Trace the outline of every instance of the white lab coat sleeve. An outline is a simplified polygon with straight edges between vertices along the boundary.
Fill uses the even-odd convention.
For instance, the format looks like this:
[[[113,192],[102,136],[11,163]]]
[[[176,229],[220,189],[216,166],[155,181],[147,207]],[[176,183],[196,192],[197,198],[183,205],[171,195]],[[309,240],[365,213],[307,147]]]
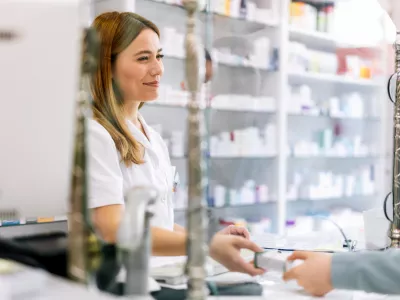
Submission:
[[[123,189],[123,178],[120,166],[118,151],[117,150],[114,142],[107,130],[97,122],[93,120],[88,120],[88,168],[89,172],[88,179],[88,208],[95,208],[109,205],[124,204]]]

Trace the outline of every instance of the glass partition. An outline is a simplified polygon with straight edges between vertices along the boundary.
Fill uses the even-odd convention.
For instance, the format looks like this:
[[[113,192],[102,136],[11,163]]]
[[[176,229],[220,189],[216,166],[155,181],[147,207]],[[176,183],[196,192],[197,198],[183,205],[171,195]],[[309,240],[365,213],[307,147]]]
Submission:
[[[206,129],[206,193],[212,232],[227,224],[245,225],[254,236],[265,233],[296,234],[323,228],[317,218],[329,218],[348,225],[346,220],[361,220],[361,211],[380,205],[390,189],[388,171],[391,166],[390,152],[385,145],[390,141],[391,109],[387,99],[386,82],[391,69],[391,52],[395,31],[387,14],[374,0],[324,1],[235,0],[224,1],[201,1],[197,27],[202,49],[207,50],[204,57],[206,79],[200,94]],[[180,183],[175,194],[176,222],[184,224],[184,212],[187,206],[187,172],[186,125],[188,116],[183,44],[186,25],[186,15],[180,1],[136,0],[136,12],[154,21],[162,30],[165,72],[161,97],[153,104],[146,105],[142,110],[144,116],[164,137],[170,152],[172,164],[176,166],[179,173]],[[362,1],[363,13],[359,13]]]
[[[330,228],[329,222],[316,221],[324,218],[334,220],[344,226],[361,228],[363,210],[381,206],[385,197],[391,190],[393,107],[387,95],[387,80],[394,71],[393,44],[395,40],[395,28],[388,15],[375,0],[200,0],[195,30],[198,36],[202,82],[198,97],[204,121],[204,174],[205,194],[210,220],[210,231],[214,232],[228,224],[245,225],[255,237],[266,233],[297,234]],[[188,164],[187,133],[189,92],[186,77],[184,44],[187,27],[187,13],[183,6],[183,0],[136,0],[122,1],[125,5],[115,9],[133,11],[151,20],[160,28],[165,70],[158,100],[144,105],[141,112],[148,124],[161,134],[168,148],[172,165],[176,167],[174,203],[176,222],[185,226],[185,212],[188,201]],[[394,78],[388,88],[390,93],[394,94]],[[36,219],[31,222],[52,221],[56,218]],[[96,3],[99,7],[107,1]]]

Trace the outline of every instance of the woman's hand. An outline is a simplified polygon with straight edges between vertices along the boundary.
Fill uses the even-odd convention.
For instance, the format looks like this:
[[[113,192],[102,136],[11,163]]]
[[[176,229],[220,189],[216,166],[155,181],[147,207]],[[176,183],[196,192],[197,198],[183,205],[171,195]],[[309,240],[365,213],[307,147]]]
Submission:
[[[292,280],[296,280],[298,285],[304,288],[306,291],[315,296],[323,296],[333,289],[331,281],[331,255],[323,253],[295,251],[288,259],[289,261],[300,260],[305,261],[300,266],[295,267],[284,273],[283,278],[285,281]]]
[[[233,235],[240,236],[246,239],[250,239],[250,234],[248,230],[244,227],[232,225],[230,225],[218,232],[218,234],[229,235]]]
[[[239,272],[248,274],[252,276],[261,275],[266,271],[256,268],[253,263],[247,262],[241,257],[240,250],[243,249],[248,249],[255,252],[262,252],[263,250],[253,242],[249,240],[239,236],[226,235],[220,234],[216,234],[213,238],[210,245],[210,256],[217,261],[223,265],[229,270],[235,272]]]

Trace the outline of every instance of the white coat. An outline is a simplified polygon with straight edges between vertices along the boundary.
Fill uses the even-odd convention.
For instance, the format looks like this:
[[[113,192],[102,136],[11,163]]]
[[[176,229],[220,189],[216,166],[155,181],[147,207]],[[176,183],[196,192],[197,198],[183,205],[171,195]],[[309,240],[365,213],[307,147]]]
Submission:
[[[127,120],[128,127],[134,138],[144,146],[144,159],[145,163],[138,165],[134,164],[128,168],[122,161],[113,140],[107,130],[95,120],[88,120],[88,136],[89,196],[89,208],[95,208],[109,205],[118,204],[124,205],[124,194],[130,189],[136,186],[152,186],[158,189],[160,195],[160,199],[155,208],[155,214],[152,220],[152,225],[166,229],[173,230],[174,223],[173,198],[173,179],[174,175],[172,171],[168,150],[162,138],[157,132],[147,125],[142,116],[139,115],[139,119],[146,133],[147,138],[131,121]]]

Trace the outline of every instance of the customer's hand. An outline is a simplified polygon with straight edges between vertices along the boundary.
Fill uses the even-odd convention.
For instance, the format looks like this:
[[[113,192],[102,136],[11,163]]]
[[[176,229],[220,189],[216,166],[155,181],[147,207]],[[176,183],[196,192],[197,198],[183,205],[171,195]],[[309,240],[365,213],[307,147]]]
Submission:
[[[244,227],[232,225],[229,225],[217,233],[227,235],[232,235],[241,236],[247,239],[250,239],[250,234],[248,230]]]
[[[288,259],[289,261],[300,260],[305,261],[300,265],[295,267],[284,273],[283,278],[285,281],[292,280],[296,280],[298,285],[304,288],[306,291],[315,296],[323,296],[333,289],[331,281],[331,255],[323,253],[295,251]]]
[[[210,245],[210,256],[217,261],[223,265],[229,270],[235,272],[247,273],[252,276],[264,274],[264,270],[255,268],[254,264],[247,262],[241,257],[240,250],[243,249],[248,249],[255,252],[261,252],[264,250],[251,241],[242,237],[230,235],[216,234],[213,238]]]

